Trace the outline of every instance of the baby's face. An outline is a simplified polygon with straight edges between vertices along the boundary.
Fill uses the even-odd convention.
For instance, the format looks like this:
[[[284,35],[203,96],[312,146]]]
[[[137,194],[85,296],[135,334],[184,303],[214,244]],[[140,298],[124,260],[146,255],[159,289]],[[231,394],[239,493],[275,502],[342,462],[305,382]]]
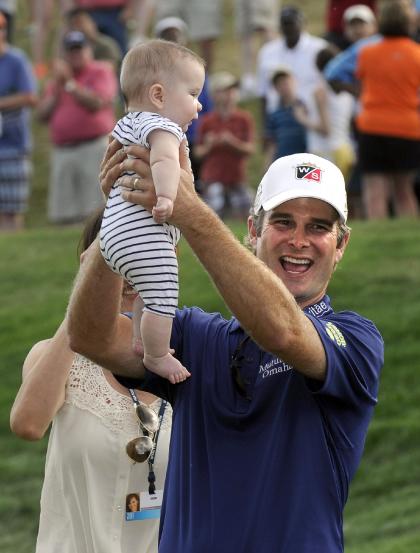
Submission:
[[[192,58],[184,58],[178,64],[174,77],[167,83],[165,103],[161,115],[167,117],[179,125],[185,132],[192,121],[197,118],[202,107],[198,99],[203,87],[204,81],[204,67],[197,61]]]

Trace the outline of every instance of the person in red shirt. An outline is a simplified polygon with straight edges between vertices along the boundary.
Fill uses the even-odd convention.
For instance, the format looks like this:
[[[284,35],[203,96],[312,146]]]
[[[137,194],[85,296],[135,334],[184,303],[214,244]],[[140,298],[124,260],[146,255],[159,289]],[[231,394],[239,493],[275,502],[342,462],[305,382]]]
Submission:
[[[201,161],[200,176],[200,184],[203,188],[203,196],[206,202],[223,218],[232,216],[242,218],[247,217],[251,203],[251,195],[246,182],[246,160],[254,151],[254,122],[252,117],[249,113],[237,107],[239,96],[239,81],[232,75],[225,71],[212,74],[210,78],[210,89],[214,104],[214,111],[203,115],[199,122],[194,155]]]
[[[108,136],[115,124],[114,103],[118,93],[118,82],[113,68],[109,63],[94,60],[92,49],[85,35],[79,31],[70,31],[63,37],[63,57],[55,60],[52,77],[48,83],[38,107],[38,117],[48,124],[53,146],[51,156],[51,173],[48,202],[48,215],[50,222],[64,224],[82,221],[104,201],[97,182],[97,172],[108,141]]]

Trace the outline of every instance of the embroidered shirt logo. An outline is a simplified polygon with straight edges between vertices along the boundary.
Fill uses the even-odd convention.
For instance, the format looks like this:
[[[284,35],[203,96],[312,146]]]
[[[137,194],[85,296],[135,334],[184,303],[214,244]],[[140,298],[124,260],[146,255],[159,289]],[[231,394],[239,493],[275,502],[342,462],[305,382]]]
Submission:
[[[301,164],[296,167],[296,171],[295,175],[297,180],[312,180],[317,182],[321,182],[321,169],[309,164]]]
[[[329,337],[332,341],[336,342],[338,346],[346,347],[346,341],[343,335],[339,329],[333,324],[333,323],[330,322],[326,323],[326,330]]]

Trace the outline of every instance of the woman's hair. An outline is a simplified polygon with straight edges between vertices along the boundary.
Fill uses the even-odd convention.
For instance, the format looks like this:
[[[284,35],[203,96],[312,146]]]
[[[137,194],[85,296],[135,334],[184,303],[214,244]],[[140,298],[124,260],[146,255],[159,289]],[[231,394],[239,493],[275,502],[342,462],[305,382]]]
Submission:
[[[121,90],[127,104],[134,99],[141,99],[150,86],[161,79],[163,75],[171,75],[176,73],[177,66],[177,62],[183,59],[188,58],[196,61],[204,67],[205,63],[203,59],[192,51],[184,46],[177,43],[167,41],[160,39],[156,39],[138,44],[131,48],[123,59],[120,76]]]
[[[411,34],[412,20],[412,6],[410,0],[387,0],[381,4],[378,20],[378,31],[384,36],[389,37],[408,36]]]
[[[80,237],[77,249],[78,256],[80,259],[80,255],[89,248],[89,247],[95,240],[99,232],[101,226],[104,210],[104,205],[96,210],[90,215],[86,221],[81,237]]]

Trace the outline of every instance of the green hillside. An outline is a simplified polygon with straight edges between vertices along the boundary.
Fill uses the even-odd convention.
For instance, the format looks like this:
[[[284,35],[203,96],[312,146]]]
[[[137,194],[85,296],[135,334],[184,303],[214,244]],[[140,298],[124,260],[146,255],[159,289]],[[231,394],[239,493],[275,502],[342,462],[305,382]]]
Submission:
[[[420,357],[420,222],[390,220],[379,223],[351,222],[353,233],[350,246],[334,277],[330,290],[335,310],[352,309],[374,320],[384,337],[386,346],[385,364],[381,380],[379,402],[369,433],[362,464],[353,484],[345,516],[346,553],[419,553],[420,547]],[[58,229],[46,226],[45,201],[48,178],[48,142],[46,128],[34,123],[35,146],[34,155],[34,185],[28,220],[28,230],[12,236],[0,235],[1,268],[0,273],[0,436],[0,552],[5,553],[33,553],[39,510],[39,500],[47,439],[34,443],[21,441],[10,433],[8,422],[10,408],[19,385],[23,359],[34,342],[52,335],[63,316],[72,281],[78,266],[76,249],[81,227]],[[194,304],[213,311],[219,310],[227,314],[220,299],[186,244],[180,246],[181,290],[180,306]],[[225,0],[225,34],[217,46],[216,68],[237,72],[237,46],[232,30],[232,0]],[[304,8],[310,31],[317,33],[322,31],[325,0],[291,2]],[[19,0],[16,39],[29,52],[27,3]],[[261,174],[261,153],[257,152],[250,162],[250,182],[255,186]],[[245,232],[245,226],[235,224],[234,229],[240,235]],[[247,107],[258,115],[256,103],[250,103]]]
[[[354,222],[350,246],[334,277],[330,290],[335,309],[353,309],[374,320],[384,336],[386,347],[386,360],[381,381],[379,403],[371,426],[361,467],[353,484],[345,518],[347,553],[418,553],[420,541],[420,388],[417,384],[419,379],[420,277],[420,242],[412,239],[420,234],[420,222],[387,221],[382,223]],[[36,443],[23,442],[11,435],[8,426],[8,414],[19,383],[22,362],[29,348],[35,341],[50,336],[62,318],[73,277],[77,268],[76,249],[80,228],[66,229],[35,229],[12,237],[0,236],[0,247],[3,263],[0,279],[0,405],[2,425],[0,429],[1,450],[0,481],[2,492],[0,499],[0,552],[5,553],[28,553],[32,551],[35,537],[46,440]],[[186,244],[182,243],[180,248],[181,286],[181,305],[197,304],[207,309],[226,312],[220,299]],[[234,225],[239,236],[245,232],[244,226]]]

